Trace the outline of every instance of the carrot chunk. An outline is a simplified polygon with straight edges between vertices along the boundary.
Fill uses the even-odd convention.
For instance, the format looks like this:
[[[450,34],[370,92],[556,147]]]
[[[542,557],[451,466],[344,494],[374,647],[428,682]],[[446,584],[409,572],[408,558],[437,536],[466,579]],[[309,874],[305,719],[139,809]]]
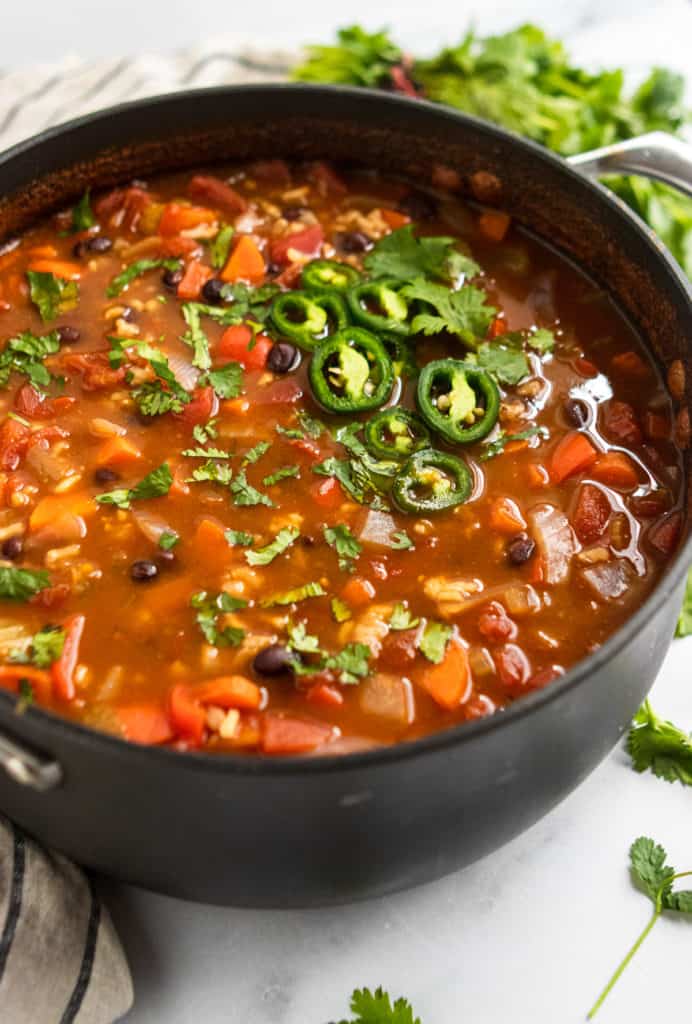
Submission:
[[[224,708],[235,708],[243,710],[259,710],[262,698],[261,690],[254,682],[239,675],[219,677],[200,684],[193,689],[194,697],[203,704],[217,705]]]
[[[469,693],[471,680],[470,668],[466,649],[457,638],[452,638],[448,644],[443,660],[438,664],[427,667],[420,680],[421,684],[440,706],[448,710],[458,707]]]
[[[205,517],[200,522],[188,545],[194,564],[208,571],[220,570],[234,558],[233,551],[226,541],[222,525],[216,521]]]
[[[491,241],[499,242],[503,240],[509,229],[511,222],[510,216],[502,211],[496,210],[486,210],[479,216],[479,228],[482,234]]]
[[[491,503],[490,512],[490,526],[495,532],[505,535],[513,535],[526,529],[526,523],[516,502],[507,497],[498,497]]]
[[[355,608],[362,607],[370,603],[374,597],[376,592],[374,585],[368,580],[358,577],[353,577],[343,588],[341,592],[341,598],[349,605]]]
[[[172,202],[166,205],[158,226],[159,233],[164,236],[180,235],[183,231],[192,229],[204,224],[214,223],[217,219],[216,212],[208,208]]]
[[[255,285],[261,284],[264,280],[266,269],[264,259],[255,241],[248,235],[240,235],[227,262],[220,275],[221,279],[227,282],[233,282],[242,280]]]
[[[250,327],[245,324],[237,324],[229,327],[225,330],[219,342],[216,353],[219,359],[236,361],[249,370],[260,370],[265,368],[268,356],[273,344],[270,338],[262,333],[254,336]]]
[[[564,436],[553,451],[551,462],[551,477],[554,482],[561,483],[568,478],[589,468],[596,460],[598,456],[597,450],[589,438],[581,432],[571,432]]]
[[[600,482],[629,491],[638,485],[639,477],[635,464],[624,452],[612,451],[600,457],[591,470],[591,475]]]
[[[86,620],[84,615],[77,614],[72,616],[64,623],[65,639],[61,655],[51,666],[50,670],[56,695],[65,700],[71,700],[77,695],[73,676],[79,654],[79,648]]]
[[[200,702],[195,699],[190,688],[184,684],[177,684],[170,691],[168,701],[168,713],[175,734],[186,740],[193,745],[198,746],[203,742],[206,718],[206,713]]]
[[[55,495],[49,495],[41,499],[32,511],[29,521],[29,531],[35,532],[66,516],[86,516],[96,514],[97,506],[92,497],[84,492],[78,492]]]
[[[120,465],[135,462],[142,458],[142,452],[132,441],[122,436],[115,435],[104,442],[99,449],[96,458],[96,462],[98,466]]]

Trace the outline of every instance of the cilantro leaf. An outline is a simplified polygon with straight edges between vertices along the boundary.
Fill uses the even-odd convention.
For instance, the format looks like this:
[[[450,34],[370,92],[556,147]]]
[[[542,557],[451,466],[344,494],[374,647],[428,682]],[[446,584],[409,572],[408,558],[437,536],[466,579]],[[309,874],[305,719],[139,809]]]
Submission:
[[[294,70],[292,77],[305,81],[324,81],[370,87],[376,86],[389,79],[390,68],[400,62],[403,56],[400,50],[394,45],[385,32],[369,33],[356,25],[338,30],[338,44],[331,46],[312,45],[307,48],[308,60]]]
[[[157,379],[153,381],[146,381],[138,387],[132,391],[132,395],[142,415],[152,417],[166,414],[170,412],[179,414],[189,400],[189,395],[184,403],[176,394],[165,388],[161,380]]]
[[[46,356],[57,353],[60,348],[59,334],[56,330],[46,335],[37,336],[29,332],[24,332],[8,340],[0,355],[0,387],[6,387],[12,371],[26,375],[34,386],[40,389],[46,387],[50,382],[52,376],[42,361]]]
[[[254,540],[254,536],[249,533],[228,528],[225,532],[224,535],[227,542],[230,546],[249,546],[253,544]]]
[[[542,427],[533,425],[523,431],[511,434],[510,435],[501,430],[494,440],[485,444],[483,452],[479,455],[479,461],[484,461],[502,454],[506,445],[514,441],[518,441],[527,440],[535,436],[539,436],[543,437],[547,436],[547,431]]]
[[[270,486],[275,484],[285,479],[292,478],[296,478],[300,476],[300,468],[296,465],[286,465],[279,468],[274,472],[263,478],[263,485]]]
[[[145,258],[136,261],[128,266],[119,274],[114,277],[106,290],[106,297],[111,298],[117,297],[136,279],[150,270],[157,269],[177,270],[180,266],[180,259]]]
[[[206,640],[211,646],[220,647],[238,646],[243,640],[245,636],[245,632],[242,628],[234,626],[226,626],[222,629],[218,629],[218,620],[221,615],[242,609],[247,606],[247,602],[237,598],[223,591],[212,596],[203,590],[192,595],[190,602],[192,607],[197,612],[196,621]]]
[[[326,593],[319,582],[311,582],[288,591],[274,594],[260,602],[260,606],[264,608],[279,606],[284,606],[302,601],[309,598],[316,597],[325,596]]]
[[[299,423],[304,433],[316,441],[326,429],[324,423],[301,409],[296,414]]]
[[[167,463],[163,464],[148,474],[131,489],[121,488],[95,496],[96,502],[103,505],[113,505],[120,509],[130,509],[132,501],[153,498],[167,495],[173,482],[172,474]]]
[[[96,223],[96,219],[90,203],[90,191],[88,188],[72,209],[70,232],[73,233],[84,231],[89,229]]]
[[[210,255],[212,267],[217,270],[223,269],[228,259],[231,242],[235,233],[234,226],[223,224],[210,247]]]
[[[541,328],[530,332],[527,337],[527,342],[528,346],[541,354],[553,351],[556,341],[553,331]]]
[[[630,847],[630,871],[633,882],[650,900],[653,906],[652,913],[645,927],[618,966],[587,1016],[587,1020],[592,1019],[637,951],[664,911],[670,911],[692,916],[692,892],[685,890],[673,891],[673,884],[677,879],[692,875],[692,871],[678,872],[666,863],[667,857],[666,851],[651,838],[642,836],[635,840]]]
[[[354,991],[351,998],[350,1006],[352,1013],[356,1015],[351,1021],[343,1021],[339,1024],[421,1024],[420,1018],[414,1016],[414,1012],[408,1001],[403,998],[398,998],[392,1003],[390,996],[379,986],[373,993],[366,988]]]
[[[210,370],[201,376],[199,382],[203,386],[210,385],[219,398],[226,400],[238,397],[242,393],[243,379],[243,368],[240,363],[232,361],[220,367]]]
[[[266,441],[262,441],[257,443],[254,447],[247,451],[243,457],[243,465],[254,464],[270,449],[271,443]]]
[[[249,565],[254,566],[263,566],[269,564],[279,555],[283,553],[297,540],[300,535],[299,530],[293,527],[288,527],[280,530],[272,542],[265,546],[259,549],[245,552],[245,558]]]
[[[230,488],[235,504],[239,506],[253,506],[261,504],[270,507],[275,507],[273,501],[266,495],[256,489],[248,483],[245,471],[240,470],[230,484]]]
[[[204,444],[216,437],[218,432],[217,427],[217,422],[216,418],[212,418],[204,424],[196,424],[193,428],[192,434],[195,441],[200,444]]]
[[[672,723],[658,717],[647,699],[636,714],[627,741],[627,749],[632,759],[632,766],[638,772],[650,770],[659,778],[669,782],[679,781],[684,785],[692,785],[692,737],[685,733]]]
[[[10,652],[9,660],[14,663],[32,664],[40,668],[49,668],[51,664],[59,659],[62,653],[66,636],[65,630],[58,626],[47,625],[33,635],[27,649],[19,651]]]
[[[467,285],[456,291],[420,278],[402,288],[402,294],[409,299],[421,301],[431,306],[434,312],[422,312],[416,315],[412,322],[412,332],[433,335],[445,331],[457,335],[468,347],[475,349],[486,332],[497,311],[494,307],[487,305],[485,292],[471,285]]]
[[[159,538],[158,545],[163,551],[170,551],[179,543],[180,537],[177,533],[171,530],[165,530]]]
[[[210,482],[219,484],[223,486],[227,486],[231,484],[232,476],[232,471],[229,465],[223,463],[219,463],[210,458],[204,463],[194,469],[191,476],[186,482]]]
[[[186,449],[182,451],[183,456],[193,458],[218,459],[223,460],[232,458],[232,454],[215,446],[210,446],[206,447],[198,447],[190,449]]]
[[[478,265],[454,249],[455,239],[449,237],[415,237],[413,225],[408,224],[377,240],[364,259],[364,264],[373,276],[393,278],[403,282],[408,282],[418,278],[429,277],[450,281],[463,272],[471,276],[479,272]]]
[[[37,570],[21,569],[13,567],[0,566],[0,598],[10,600],[25,601],[50,586],[50,576],[45,570]]]
[[[444,658],[447,645],[453,631],[451,626],[428,619],[419,641],[419,648],[422,654],[430,661],[435,664],[441,663]]]
[[[31,300],[37,307],[43,321],[51,320],[77,306],[79,297],[79,289],[77,281],[68,281],[49,272],[43,272],[27,270],[27,276],[29,283]]]
[[[403,631],[415,628],[420,622],[419,618],[412,616],[408,608],[402,603],[398,603],[394,605],[389,622],[389,628],[394,631]]]
[[[320,653],[320,646],[318,637],[307,633],[305,623],[298,623],[290,627],[288,631],[289,640],[288,645],[290,649],[302,653]]]
[[[478,365],[495,377],[500,384],[512,386],[517,384],[528,375],[530,369],[527,357],[521,349],[512,345],[505,345],[499,340],[491,343],[485,342],[478,347],[477,352]]]
[[[371,652],[367,645],[355,642],[347,644],[338,654],[327,657],[324,663],[324,667],[339,673],[339,682],[343,684],[354,684],[368,675],[370,670],[368,660]]]
[[[323,533],[327,544],[336,550],[339,560],[339,568],[343,571],[353,572],[354,560],[358,558],[362,550],[362,546],[354,536],[348,526],[344,524],[338,524],[332,527],[324,526]]]

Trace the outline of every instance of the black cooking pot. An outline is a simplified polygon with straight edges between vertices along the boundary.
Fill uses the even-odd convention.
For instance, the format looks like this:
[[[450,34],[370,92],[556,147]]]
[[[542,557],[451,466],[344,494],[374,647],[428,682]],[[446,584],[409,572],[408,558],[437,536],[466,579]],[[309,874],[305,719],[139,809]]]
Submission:
[[[119,878],[182,897],[234,905],[281,907],[327,904],[380,895],[439,877],[489,852],[535,822],[584,779],[617,742],[655,677],[671,639],[692,549],[688,538],[647,602],[602,647],[559,680],[495,716],[390,748],[338,757],[274,759],[204,755],[130,745],[34,708],[17,715],[13,695],[0,693],[0,808],[29,832],[83,864]],[[444,177],[483,202],[497,204],[578,263],[609,291],[642,334],[664,374],[679,360],[670,381],[688,378],[684,389],[675,388],[677,434],[684,449],[689,439],[691,296],[688,282],[657,239],[620,201],[559,158],[498,128],[426,103],[355,90],[300,86],[218,88],[132,103],[54,129],[0,156],[0,240],[21,229],[38,215],[71,201],[88,186],[101,187],[157,171],[228,159],[281,156],[355,161],[428,184]],[[660,138],[591,159],[590,167],[649,169],[661,158]],[[668,169],[658,163],[655,174],[692,180],[684,155],[664,146]]]

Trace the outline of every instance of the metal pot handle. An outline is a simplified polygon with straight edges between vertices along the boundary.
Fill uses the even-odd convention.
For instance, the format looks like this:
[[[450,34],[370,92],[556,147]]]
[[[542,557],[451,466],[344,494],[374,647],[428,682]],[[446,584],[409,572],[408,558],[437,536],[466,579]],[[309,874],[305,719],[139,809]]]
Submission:
[[[44,755],[34,752],[24,745],[12,739],[5,733],[0,732],[0,765],[10,777],[16,782],[41,792],[53,789],[59,785],[64,774],[59,764]]]
[[[671,135],[661,131],[655,131],[627,141],[604,147],[571,157],[568,163],[590,177],[626,174],[640,175],[661,181],[692,197],[692,146]]]

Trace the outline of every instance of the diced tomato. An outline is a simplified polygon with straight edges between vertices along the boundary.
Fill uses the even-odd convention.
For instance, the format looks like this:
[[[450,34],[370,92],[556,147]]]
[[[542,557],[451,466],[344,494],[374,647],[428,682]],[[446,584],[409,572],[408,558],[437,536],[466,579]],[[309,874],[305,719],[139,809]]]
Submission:
[[[158,226],[158,233],[163,236],[178,236],[184,231],[196,228],[204,224],[213,224],[217,219],[216,212],[207,208],[173,202],[169,202],[165,207]]]
[[[561,483],[568,478],[589,468],[596,460],[598,456],[597,450],[588,436],[580,432],[575,431],[567,434],[559,441],[552,454],[551,461],[551,477],[554,482]]]
[[[229,327],[225,330],[217,346],[216,353],[218,360],[223,361],[231,360],[239,363],[248,370],[263,370],[266,366],[267,359],[273,344],[268,336],[260,333],[255,336],[251,328],[244,324],[238,324]]]
[[[406,630],[388,633],[384,640],[378,664],[382,667],[394,670],[405,671],[415,661],[418,651],[416,630]]]
[[[591,361],[582,356],[577,358],[575,361],[575,368],[580,375],[587,378],[593,378],[598,376],[599,371],[597,366]]]
[[[157,705],[145,704],[120,705],[116,710],[116,716],[121,726],[124,738],[129,741],[149,745],[153,745],[165,743],[171,740],[174,735],[169,718],[163,708]]]
[[[193,695],[191,688],[184,684],[177,684],[170,691],[168,701],[168,709],[170,721],[175,734],[183,738],[196,746],[200,746],[204,737],[206,717],[206,713],[202,705]]]
[[[531,665],[526,655],[520,647],[515,644],[509,643],[495,652],[495,662],[499,677],[502,683],[511,694],[516,696],[525,690],[527,682],[531,676]]]
[[[181,413],[174,413],[174,417],[190,427],[205,423],[218,411],[218,399],[212,386],[196,388],[192,393],[192,399],[183,409]]]
[[[200,241],[192,238],[178,235],[174,235],[161,239],[160,250],[164,256],[175,258],[183,258],[188,257],[201,250],[201,246]]]
[[[492,339],[507,333],[508,328],[506,319],[502,316],[498,315],[493,320],[487,332],[487,336]]]
[[[14,419],[7,417],[0,426],[0,468],[7,471],[12,471],[17,469],[26,453],[31,432],[28,427]]]
[[[508,615],[503,605],[496,601],[491,601],[480,613],[478,624],[479,631],[484,638],[492,643],[501,643],[515,638],[518,631],[516,625]]]
[[[369,580],[359,577],[352,577],[343,588],[340,596],[347,604],[354,608],[362,607],[370,603],[376,594],[376,590],[373,584]]]
[[[28,447],[29,451],[35,447],[41,447],[46,449],[52,445],[55,441],[68,438],[71,432],[54,424],[48,426],[42,427],[38,430],[33,431],[29,439]],[[54,399],[55,403],[60,399]]]
[[[281,404],[292,404],[300,400],[303,395],[303,389],[296,377],[286,377],[269,384],[256,391],[254,397],[254,404],[258,406]]]
[[[79,649],[85,623],[85,615],[75,614],[64,623],[65,637],[63,648],[60,657],[52,664],[50,669],[56,696],[64,700],[71,700],[77,695],[73,676],[79,656]]]
[[[628,445],[639,445],[642,441],[642,433],[633,407],[628,403],[613,398],[605,407],[602,415],[604,432],[613,440]]]
[[[324,723],[286,716],[278,713],[268,712],[263,716],[262,725],[261,748],[263,753],[276,756],[306,753],[317,748],[327,741],[332,734],[332,728]]]
[[[213,275],[212,269],[199,261],[194,259],[188,262],[185,268],[184,274],[182,279],[177,286],[177,293],[178,297],[187,301],[191,301],[199,299],[204,285]]]
[[[682,521],[680,513],[675,512],[652,525],[649,530],[647,535],[650,545],[663,555],[668,556],[675,550],[681,533]]]
[[[124,382],[127,368],[123,367],[116,369],[111,368],[107,352],[88,352],[86,353],[69,353],[62,356],[62,365],[68,370],[75,371],[81,375],[81,384],[83,389],[89,391],[112,389]]]
[[[560,666],[548,666],[535,672],[528,681],[527,688],[532,690],[541,689],[548,685],[552,682],[564,675],[564,669]]]
[[[47,399],[34,388],[29,382],[21,386],[15,396],[14,403],[16,411],[21,415],[33,419],[45,419],[55,417],[65,412],[75,404],[76,399],[68,396],[62,396],[52,399]]]
[[[603,535],[612,511],[610,503],[601,489],[589,483],[581,484],[572,523],[573,527],[580,541],[585,544],[591,544],[597,540]]]
[[[317,223],[297,232],[292,233],[274,241],[271,246],[271,255],[272,261],[280,265],[284,265],[290,262],[289,251],[291,249],[303,254],[311,256],[317,256],[324,239],[322,227]]]
[[[227,215],[232,216],[242,213],[247,209],[247,201],[229,185],[217,177],[206,175],[195,175],[191,180],[188,186],[188,195],[197,202],[207,203],[221,210]]]
[[[310,489],[311,498],[316,504],[325,509],[335,509],[344,501],[344,495],[341,486],[335,477],[327,477],[322,480],[312,485]]]
[[[337,707],[343,705],[344,701],[344,697],[342,692],[338,687],[324,683],[319,683],[310,687],[306,693],[306,700],[311,703],[322,705],[328,707]]]
[[[322,457],[322,451],[317,441],[308,437],[296,438],[287,439],[289,444],[293,447],[308,455],[312,461],[319,461]]]
[[[443,660],[439,664],[427,666],[419,681],[438,705],[448,710],[456,709],[470,694],[471,686],[471,674],[467,650],[456,636],[448,642]]]

